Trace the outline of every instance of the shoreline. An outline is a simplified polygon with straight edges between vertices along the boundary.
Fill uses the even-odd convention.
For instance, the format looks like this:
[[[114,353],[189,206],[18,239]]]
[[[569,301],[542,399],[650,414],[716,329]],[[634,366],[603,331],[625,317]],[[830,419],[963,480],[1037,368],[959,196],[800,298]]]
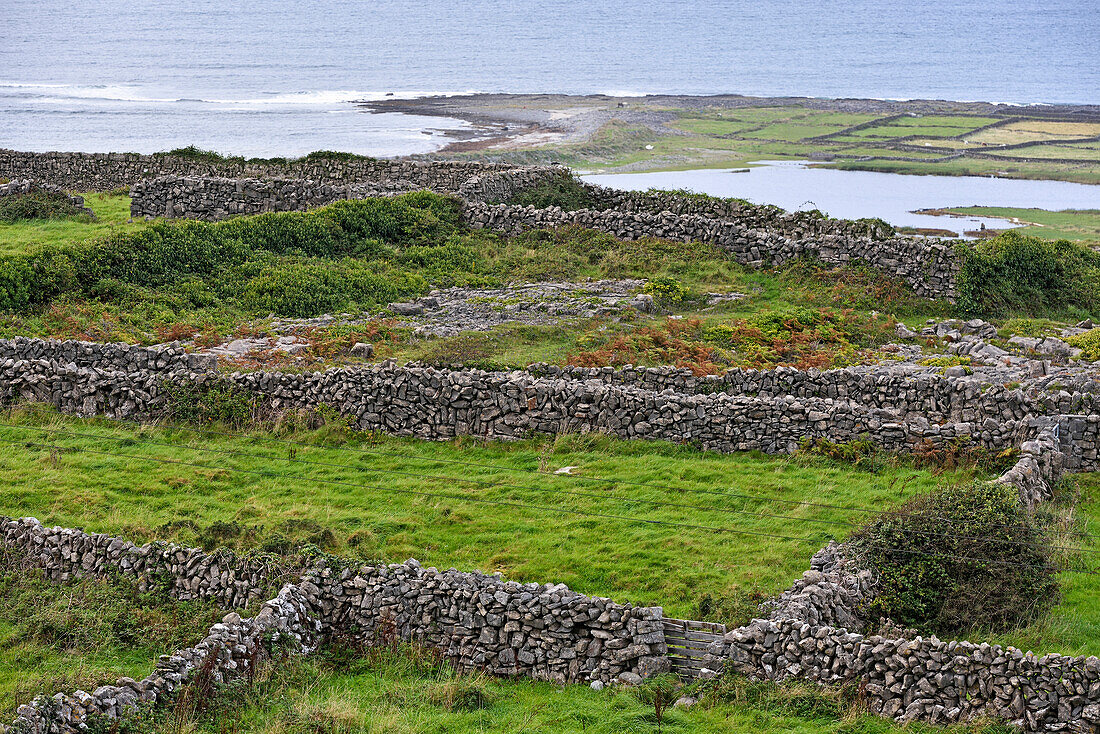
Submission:
[[[466,130],[436,130],[450,141],[432,153],[411,156],[421,158],[452,158],[518,163],[558,163],[602,173],[741,167],[754,160],[793,158],[813,160],[826,166],[891,172],[1049,179],[1100,184],[1100,104],[1046,104],[1026,105],[938,100],[884,100],[847,98],[663,95],[478,94],[356,101],[357,107],[371,114],[391,113],[463,120],[472,127]],[[1038,126],[1029,139],[1026,125]],[[969,141],[972,132],[980,142]]]

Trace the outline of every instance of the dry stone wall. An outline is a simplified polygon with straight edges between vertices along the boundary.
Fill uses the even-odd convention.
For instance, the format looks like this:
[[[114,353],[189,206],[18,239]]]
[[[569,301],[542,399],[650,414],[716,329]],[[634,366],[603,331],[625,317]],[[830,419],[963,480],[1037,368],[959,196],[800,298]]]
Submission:
[[[162,176],[136,183],[131,189],[131,216],[135,218],[186,218],[217,221],[235,216],[287,211],[302,211],[330,204],[339,200],[389,196],[430,187],[407,180],[395,179],[345,184],[337,184],[305,179],[286,178],[274,179]],[[509,198],[519,191],[562,174],[555,168],[530,168],[479,174],[467,179],[457,190],[445,187],[435,187],[436,192],[455,194],[470,202],[494,201]]]
[[[131,187],[131,217],[136,218],[184,218],[218,221],[235,216],[288,211],[305,211],[342,200],[386,196],[416,190],[417,186],[407,181],[392,180],[382,183],[331,184],[301,179],[241,179],[182,177],[168,176],[140,182]]]
[[[762,397],[824,398],[853,401],[867,406],[893,410],[900,416],[926,419],[931,422],[979,422],[989,419],[1018,421],[1033,415],[1052,415],[1096,412],[1100,404],[1100,382],[1087,373],[1073,374],[1061,373],[1030,380],[1013,388],[983,376],[946,376],[937,369],[911,364],[885,365],[860,365],[831,370],[803,369],[782,366],[771,369],[733,369],[719,375],[696,376],[690,370],[671,367],[576,367],[535,363],[526,369],[533,375],[582,381],[596,380],[606,384],[632,386],[654,391],[670,390],[681,393],[702,394],[722,393]]]
[[[842,442],[868,436],[888,451],[940,446],[963,437],[991,451],[1017,447],[1051,429],[1053,415],[1035,410],[1019,391],[987,389],[974,379],[937,377],[927,380],[874,382],[877,378],[844,370],[809,375],[808,379],[851,387],[830,397],[784,393],[780,390],[706,393],[647,388],[645,380],[585,379],[539,367],[534,371],[492,372],[384,364],[301,374],[274,372],[216,374],[212,356],[186,354],[177,348],[155,349],[19,338],[0,341],[0,396],[4,401],[29,400],[50,403],[65,412],[121,418],[157,417],[165,410],[168,383],[217,384],[253,393],[260,408],[271,412],[333,405],[361,428],[442,441],[464,434],[507,440],[529,435],[596,431],[619,437],[688,442],[716,452],[754,450],[788,454],[806,437]],[[1066,471],[1095,468],[1100,416],[1084,414],[1056,419]],[[939,405],[944,421],[938,423],[920,414],[928,404]],[[760,372],[747,371],[749,389],[772,379]],[[949,415],[955,400],[974,399],[973,407]],[[1084,403],[1090,395],[1068,396],[1067,402]],[[776,371],[782,381],[788,370]]]
[[[560,682],[594,681],[609,682],[626,673],[646,677],[669,669],[660,607],[636,607],[573,592],[563,584],[519,583],[481,574],[421,567],[414,559],[404,564],[362,568],[338,573],[336,569],[324,568],[307,573],[299,583],[310,599],[317,599],[316,612],[326,633],[354,631],[368,639],[384,639],[389,635],[436,647],[460,667],[505,676],[520,676]]]
[[[952,724],[983,717],[999,717],[1029,732],[1046,731],[1100,732],[1100,658],[1051,654],[1040,656],[1011,647],[930,638],[892,639],[880,636],[866,636],[841,628],[813,624],[797,619],[759,620],[730,632],[708,649],[708,662],[717,669],[767,680],[804,679],[831,685],[857,683],[873,713],[903,721],[920,720],[940,724]]]
[[[743,200],[693,195],[670,191],[627,191],[585,184],[592,209],[657,214],[668,212],[679,216],[686,215],[739,222],[749,228],[780,232],[794,238],[817,237],[832,235],[889,239],[893,234],[892,228],[878,220],[864,220],[858,221],[829,219],[811,212],[788,212],[776,206],[758,205]]]
[[[887,239],[873,239],[869,236],[843,233],[813,234],[787,234],[780,230],[756,228],[741,221],[693,214],[634,212],[617,209],[582,209],[569,211],[554,207],[544,209],[504,204],[469,203],[464,215],[470,226],[512,234],[532,229],[573,225],[608,233],[620,239],[634,240],[652,237],[684,241],[700,241],[717,245],[738,262],[751,267],[778,265],[803,257],[814,257],[831,266],[838,266],[861,261],[907,282],[918,295],[934,298],[953,299],[957,296],[955,279],[961,266],[951,246],[940,241],[915,237],[895,237]]]
[[[162,154],[51,152],[37,153],[0,149],[0,178],[29,179],[75,191],[103,191],[129,187],[141,181],[163,176],[190,177],[280,179],[294,178],[332,184],[409,182],[416,187],[455,192],[473,176],[518,170],[517,166],[460,162],[429,162],[352,157],[348,158],[311,158],[291,159],[284,162],[248,161],[237,159],[214,161]]]

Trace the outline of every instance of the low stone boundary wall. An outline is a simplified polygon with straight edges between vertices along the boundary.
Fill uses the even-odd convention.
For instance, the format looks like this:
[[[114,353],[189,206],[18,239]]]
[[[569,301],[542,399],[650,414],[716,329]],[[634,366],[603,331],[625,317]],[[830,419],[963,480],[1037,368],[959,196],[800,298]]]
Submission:
[[[693,195],[670,191],[626,191],[585,183],[592,209],[657,214],[667,211],[679,216],[688,215],[739,222],[746,227],[773,231],[797,238],[837,235],[852,237],[869,237],[873,239],[889,239],[893,234],[890,228],[875,220],[856,221],[831,219],[814,213],[798,211],[788,212],[777,206],[754,204],[736,199]]]
[[[131,216],[135,218],[184,218],[218,221],[235,216],[288,211],[303,211],[343,200],[388,196],[428,188],[408,180],[389,179],[377,182],[337,184],[305,179],[275,179],[163,176],[135,183],[131,190]],[[507,199],[526,188],[563,174],[554,168],[530,168],[479,174],[465,181],[457,190],[437,188],[439,193],[453,193],[467,201],[474,202]]]
[[[760,620],[726,634],[724,640],[710,646],[707,658],[715,668],[768,680],[804,679],[832,685],[856,682],[874,713],[904,721],[919,720],[948,725],[984,716],[1000,717],[1028,731],[1065,731],[1094,732],[1100,729],[1100,658],[1051,654],[1040,656],[1005,646],[941,640],[934,638],[896,639],[863,635],[840,628],[813,625],[800,619]]]
[[[187,370],[199,372],[217,369],[217,358],[212,355],[190,353],[177,344],[152,347],[143,347],[122,343],[103,343],[72,340],[51,340],[17,336],[10,339],[0,339],[0,364],[7,360],[22,361],[37,361],[112,371],[131,372],[146,370],[166,371]]]
[[[241,179],[178,177],[161,177],[135,184],[131,189],[131,217],[136,218],[183,218],[218,221],[235,216],[288,211],[304,211],[344,200],[396,195],[418,189],[410,181],[358,184],[330,184],[300,179]]]
[[[732,369],[721,375],[695,376],[690,370],[671,367],[577,367],[535,363],[526,369],[535,376],[583,381],[594,380],[613,385],[633,386],[658,392],[666,390],[690,394],[722,393],[763,397],[823,398],[852,401],[871,407],[890,409],[905,417],[924,418],[931,422],[979,422],[991,417],[1000,420],[1021,420],[1031,415],[1048,415],[1096,412],[1100,405],[1100,382],[1085,374],[1060,374],[1031,379],[1024,385],[1010,388],[975,376],[957,377],[940,374],[938,370],[914,365],[894,366],[862,365],[830,370],[804,370],[782,366],[771,369]]]
[[[533,372],[492,372],[384,364],[300,374],[273,372],[216,374],[212,356],[186,354],[180,350],[19,339],[0,341],[0,399],[46,402],[68,413],[129,419],[159,417],[165,410],[167,384],[220,385],[254,394],[259,409],[272,412],[332,405],[361,428],[438,440],[468,435],[507,440],[533,433],[551,434],[596,431],[619,437],[688,442],[716,452],[758,450],[770,453],[792,453],[803,439],[821,437],[840,443],[867,436],[886,450],[901,451],[943,446],[961,437],[990,450],[1013,448],[1038,438],[1044,430],[1056,430],[1065,470],[1075,471],[1096,468],[1100,415],[1054,416],[1029,410],[1032,406],[1015,391],[987,389],[977,380],[938,377],[927,382],[904,380],[875,384],[870,405],[860,402],[864,388],[833,398],[771,393],[696,393],[646,389],[644,380],[607,381],[571,378],[565,371],[553,377],[543,366]],[[935,401],[954,392],[976,402],[966,419],[933,423],[918,413],[927,400]],[[842,370],[808,375],[811,380],[834,374],[841,385],[854,374],[856,381],[872,378]],[[751,386],[770,379],[760,372],[748,371]],[[894,408],[895,396],[905,409]]]
[[[37,153],[0,149],[0,177],[11,179],[30,179],[75,191],[104,191],[131,186],[143,180],[165,176],[274,179],[285,178],[305,179],[329,184],[382,183],[393,181],[407,181],[420,188],[456,191],[472,177],[485,174],[519,170],[519,166],[467,162],[390,160],[355,156],[326,158],[318,157],[272,161],[229,159],[220,161],[163,154],[53,152]]]
[[[751,228],[740,221],[689,214],[657,213],[583,209],[568,211],[553,207],[545,209],[512,205],[471,203],[467,206],[465,217],[470,226],[512,234],[534,229],[574,225],[608,233],[620,239],[633,240],[650,237],[711,243],[719,246],[735,260],[750,267],[782,264],[801,257],[812,256],[831,266],[840,266],[860,260],[885,273],[903,279],[922,297],[953,299],[956,295],[955,278],[961,266],[951,247],[937,240],[914,237],[879,239],[848,234],[800,235],[789,236],[781,231]]]
[[[596,431],[619,437],[694,443],[703,449],[722,452],[758,450],[768,453],[791,453],[804,438],[821,437],[840,443],[867,436],[888,451],[901,451],[929,445],[939,447],[962,436],[991,451],[1011,448],[1035,434],[1027,421],[931,424],[926,421],[907,421],[889,412],[842,400],[747,397],[743,396],[666,394],[607,384],[533,378],[525,373],[440,370],[422,367],[369,367],[332,370],[322,373],[246,373],[227,376],[151,370],[129,372],[48,362],[9,360],[0,365],[0,398],[50,403],[64,412],[82,415],[101,414],[122,419],[159,417],[165,409],[166,383],[220,384],[254,393],[260,408],[271,411],[335,406],[359,428],[442,441],[464,434],[508,441],[533,433],[549,434]],[[1084,431],[1095,436],[1098,424],[1086,422]]]

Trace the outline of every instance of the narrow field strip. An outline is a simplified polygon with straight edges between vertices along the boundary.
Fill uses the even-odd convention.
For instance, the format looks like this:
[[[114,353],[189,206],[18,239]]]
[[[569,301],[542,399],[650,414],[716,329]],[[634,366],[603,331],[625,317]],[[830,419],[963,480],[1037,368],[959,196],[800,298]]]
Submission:
[[[412,493],[458,494],[454,477],[431,477],[410,469],[409,459],[371,457],[369,461],[341,468],[346,454],[338,449],[310,449],[310,459],[333,464],[296,466],[291,477],[272,472],[271,455],[249,455],[256,443],[248,439],[207,437],[199,448],[245,454],[193,460],[188,432],[169,428],[136,430],[99,421],[54,418],[30,425],[110,435],[110,439],[74,437],[63,443],[83,452],[9,446],[0,455],[0,474],[8,484],[3,513],[36,516],[47,522],[127,535],[139,539],[170,539],[245,547],[312,542],[325,549],[370,560],[401,561],[413,556],[426,565],[500,571],[517,580],[555,578],[582,592],[666,607],[670,615],[692,613],[703,596],[771,595],[783,589],[805,569],[806,559],[838,533],[818,520],[843,524],[848,513],[816,506],[783,508],[782,517],[767,517],[768,502],[729,498],[717,507],[748,512],[737,516],[690,507],[642,505],[644,501],[684,505],[682,491],[664,486],[631,487],[626,495],[609,493],[615,512],[598,490],[547,505],[546,491],[537,492],[545,509],[466,503]],[[877,474],[819,462],[804,466],[789,458],[707,455],[656,443],[644,447],[600,439],[527,442],[504,446],[475,446],[472,442],[430,443],[385,439],[381,445],[421,459],[466,459],[493,464],[539,462],[540,455],[551,471],[567,465],[612,481],[675,481],[685,489],[718,487],[764,493],[795,502],[845,499],[884,509],[952,478],[894,466]],[[531,492],[515,487],[515,472],[470,465],[461,474],[476,484],[461,489],[462,496],[504,503],[533,504]],[[27,433],[4,428],[0,435],[5,441],[27,442]],[[571,515],[554,509],[627,516],[623,519]],[[371,491],[360,486],[383,478],[389,492]],[[745,534],[714,532],[713,527],[731,527]],[[372,468],[414,474],[372,474]],[[140,458],[115,457],[107,453],[126,453]],[[636,515],[660,522],[637,523]],[[270,474],[244,474],[233,469]]]

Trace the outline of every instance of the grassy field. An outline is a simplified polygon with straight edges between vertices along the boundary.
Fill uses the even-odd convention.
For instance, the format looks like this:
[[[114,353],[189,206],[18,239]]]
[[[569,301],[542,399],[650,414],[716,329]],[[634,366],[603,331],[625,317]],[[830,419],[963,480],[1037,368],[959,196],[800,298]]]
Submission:
[[[141,679],[150,672],[158,655],[196,643],[224,613],[205,603],[181,603],[153,593],[139,593],[131,584],[100,580],[86,580],[62,586],[46,581],[38,571],[21,570],[14,560],[0,556],[0,723],[12,718],[16,707],[40,695],[83,688],[88,691],[123,676]]]
[[[286,549],[305,543],[363,560],[398,561],[411,556],[426,564],[501,572],[517,580],[562,581],[581,592],[665,607],[667,615],[698,616],[704,598],[714,618],[740,624],[752,614],[756,602],[786,586],[805,569],[808,557],[830,537],[842,537],[869,513],[944,482],[968,481],[968,471],[937,475],[888,462],[865,469],[808,458],[702,454],[687,447],[576,436],[498,444],[462,441],[431,443],[349,433],[333,428],[290,434],[219,435],[223,428],[153,427],[60,417],[39,407],[3,417],[0,475],[7,485],[0,512],[141,539],[161,538],[213,547]],[[695,731],[894,732],[899,726],[862,714],[850,694],[801,686],[752,685],[732,678],[719,685],[684,691],[702,697],[699,706],[668,712],[660,728],[644,691],[611,691],[457,674],[416,650],[346,651],[337,646],[316,658],[289,660],[270,667],[252,685],[231,688],[199,711],[162,710],[144,731],[341,732]],[[147,598],[102,581],[57,588],[25,573],[0,576],[0,713],[37,692],[95,686],[121,675],[142,676],[158,654],[188,644],[216,615],[210,609]],[[1047,648],[1088,620],[1076,608],[1087,603],[1089,588],[1067,598],[1065,621],[1038,635]],[[1001,732],[996,726],[974,726],[966,731]],[[567,465],[574,476],[552,473]]]
[[[26,220],[13,223],[0,222],[0,256],[4,255],[35,251],[44,246],[88,241],[119,231],[135,231],[145,226],[145,222],[130,222],[130,196],[126,194],[92,192],[83,194],[86,207],[91,208],[97,217],[94,222],[84,218],[40,220]]]
[[[8,485],[1,512],[140,539],[159,537],[216,547],[284,549],[304,542],[362,559],[396,561],[412,555],[426,564],[501,571],[510,579],[563,581],[582,592],[665,606],[667,614],[697,616],[704,597],[722,620],[741,622],[763,594],[772,595],[804,570],[808,556],[829,537],[844,537],[845,527],[819,524],[860,520],[867,513],[823,507],[829,504],[880,510],[939,483],[969,479],[968,473],[934,475],[888,462],[871,471],[816,459],[701,454],[688,448],[583,436],[492,445],[468,441],[433,443],[349,434],[331,428],[280,436],[259,432],[238,438],[218,435],[222,428],[148,427],[60,417],[36,407],[3,418],[0,475]],[[232,687],[199,711],[164,710],[137,731],[378,732],[658,731],[646,691],[593,691],[588,688],[460,675],[414,649],[350,651],[337,646],[312,659],[293,658],[268,668],[252,685]],[[121,675],[143,676],[158,654],[190,643],[218,613],[200,605],[178,605],[99,581],[59,587],[10,571],[0,577],[0,714],[39,691],[93,686]],[[849,694],[796,684],[780,687],[728,679],[721,684],[679,691],[701,697],[700,705],[667,713],[660,731],[894,732],[903,728],[861,713]],[[988,638],[1046,652],[1100,653],[1100,616],[1095,607],[1096,577],[1066,573],[1064,602],[1040,625]],[[1100,483],[1089,476],[1079,481],[1079,512],[1087,529],[1100,522]],[[803,537],[797,541],[645,523],[640,519]],[[542,509],[480,504],[477,500],[537,505]],[[726,510],[787,515],[791,520],[736,514]],[[622,519],[590,518],[573,512],[613,513]],[[1001,732],[995,725],[975,725],[964,731]],[[574,478],[551,473],[562,466],[573,466]],[[904,731],[933,731],[915,724]]]
[[[1021,233],[1049,240],[1067,239],[1091,243],[1100,242],[1100,209],[1051,211],[1036,209],[993,207],[964,207],[946,211],[970,215],[1000,217],[1024,222],[1030,225],[1020,229]]]
[[[0,512],[11,516],[34,515],[44,522],[119,534],[136,540],[169,539],[209,546],[288,548],[307,543],[364,560],[402,561],[413,556],[425,565],[500,572],[513,579],[563,582],[583,593],[666,607],[670,616],[694,614],[705,595],[735,616],[751,609],[751,600],[782,590],[806,568],[808,558],[831,538],[843,538],[869,514],[943,482],[966,480],[970,473],[940,475],[903,466],[883,465],[877,473],[815,459],[711,454],[663,443],[618,441],[594,434],[486,445],[467,438],[439,444],[323,429],[295,437],[307,446],[281,443],[261,434],[239,438],[202,434],[186,428],[145,428],[32,413],[3,420],[18,426],[0,428],[7,449],[0,458],[0,474],[8,483]],[[573,477],[553,473],[570,466]]]
[[[797,105],[738,108],[655,108],[646,103],[627,102],[627,109],[658,111],[673,117],[663,128],[620,119],[613,108],[608,110],[611,118],[592,138],[580,143],[559,144],[462,155],[520,160],[555,160],[575,167],[603,172],[737,167],[762,159],[809,159],[826,161],[828,166],[847,169],[947,175],[995,175],[1013,178],[1057,179],[1085,183],[1100,183],[1100,153],[1095,142],[1073,142],[1100,136],[1100,123],[956,114],[912,114],[901,117],[822,110]],[[1039,143],[1025,148],[1001,150],[1002,146]],[[996,161],[968,154],[997,155]],[[1060,143],[1055,150],[1046,150],[1047,142]]]

